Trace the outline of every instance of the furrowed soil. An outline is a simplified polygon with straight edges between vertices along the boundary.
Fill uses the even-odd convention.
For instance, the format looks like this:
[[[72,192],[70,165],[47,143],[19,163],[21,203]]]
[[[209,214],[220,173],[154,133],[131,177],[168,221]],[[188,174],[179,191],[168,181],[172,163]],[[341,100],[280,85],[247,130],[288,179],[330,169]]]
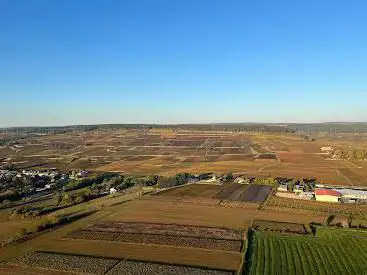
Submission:
[[[175,264],[191,265],[228,270],[238,270],[240,263],[240,253],[224,251],[200,249],[196,249],[180,247],[161,246],[148,244],[136,244],[116,242],[105,242],[91,241],[75,240],[71,241],[67,240],[55,240],[51,243],[43,246],[41,250],[50,252],[65,253],[69,253],[71,252],[77,255],[83,255],[99,257],[107,257],[123,259],[130,259],[152,261]]]

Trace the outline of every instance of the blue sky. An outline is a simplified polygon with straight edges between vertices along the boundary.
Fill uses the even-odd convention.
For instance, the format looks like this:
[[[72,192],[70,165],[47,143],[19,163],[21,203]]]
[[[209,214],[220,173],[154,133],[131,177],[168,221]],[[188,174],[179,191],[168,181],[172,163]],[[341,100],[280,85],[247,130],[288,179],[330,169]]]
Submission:
[[[187,123],[222,122],[309,122],[332,121],[367,121],[367,15],[367,1],[339,0],[276,1],[156,0],[93,1],[89,0],[0,0],[0,126],[53,125],[108,123]]]

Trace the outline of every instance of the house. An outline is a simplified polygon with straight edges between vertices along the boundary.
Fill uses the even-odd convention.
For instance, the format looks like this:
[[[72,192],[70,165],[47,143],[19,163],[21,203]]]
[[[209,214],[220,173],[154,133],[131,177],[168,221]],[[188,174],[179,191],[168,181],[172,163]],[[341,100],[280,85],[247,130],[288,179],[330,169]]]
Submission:
[[[326,147],[322,147],[319,149],[323,152],[329,152],[334,150],[334,148],[330,146],[324,146]]]
[[[303,186],[302,186],[298,184],[296,184],[293,191],[294,191],[294,193],[298,195],[303,192]]]
[[[331,202],[339,202],[341,195],[338,191],[331,189],[321,188],[317,188],[315,191],[315,195],[316,201]]]
[[[279,184],[278,189],[277,187],[277,191],[287,192],[288,190],[287,185],[285,184]]]
[[[298,195],[302,198],[310,200],[314,198],[314,193],[312,192],[302,192],[298,194]]]
[[[243,184],[249,184],[249,180],[246,178],[244,178],[240,176],[240,177],[235,178],[234,183]]]

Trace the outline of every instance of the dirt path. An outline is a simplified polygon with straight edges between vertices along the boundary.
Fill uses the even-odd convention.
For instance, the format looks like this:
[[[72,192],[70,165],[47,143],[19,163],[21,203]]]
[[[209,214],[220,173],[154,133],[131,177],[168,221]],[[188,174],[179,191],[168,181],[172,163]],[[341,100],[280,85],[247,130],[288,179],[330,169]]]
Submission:
[[[336,171],[338,176],[339,175],[345,179],[349,184],[351,186],[353,186],[353,184],[351,180],[344,174],[338,169]]]
[[[360,169],[363,168],[359,166],[354,163],[352,163],[352,162],[348,160],[344,160],[346,163],[356,168]]]
[[[276,156],[277,161],[266,165],[258,169],[259,172],[261,172],[269,167],[275,166],[276,165],[281,164],[281,161],[278,155],[277,154],[273,154]]]

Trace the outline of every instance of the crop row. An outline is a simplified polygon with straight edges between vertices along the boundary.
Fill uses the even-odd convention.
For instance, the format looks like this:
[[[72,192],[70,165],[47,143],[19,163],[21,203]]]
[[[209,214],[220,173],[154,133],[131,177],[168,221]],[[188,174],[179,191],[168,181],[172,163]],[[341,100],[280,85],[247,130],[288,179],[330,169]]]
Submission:
[[[40,268],[56,270],[71,272],[86,273],[99,274],[104,274],[115,265],[120,261],[120,260],[99,258],[84,256],[68,255],[43,252],[36,252],[22,257],[17,259],[14,263],[19,265]]]
[[[84,230],[97,231],[105,231],[110,232],[129,233],[152,234],[180,236],[203,238],[223,239],[232,240],[242,240],[244,232],[241,230],[237,230],[224,228],[210,227],[204,227],[188,225],[172,224],[144,223],[136,222],[100,222],[89,226]]]
[[[223,185],[222,189],[213,197],[215,198],[229,200],[235,200],[246,190],[243,190],[243,185],[234,183],[232,184]]]
[[[205,269],[190,267],[170,265],[163,264],[142,262],[128,261],[122,261],[106,274],[108,275],[118,275],[122,274],[127,275],[136,275],[155,274],[174,275],[181,274],[204,275],[228,275],[234,273],[227,271],[219,271],[215,270]]]
[[[303,224],[292,223],[282,222],[273,221],[259,220],[254,220],[252,227],[256,230],[259,231],[267,231],[282,232],[286,232],[300,234],[307,234],[306,230]]]
[[[281,208],[286,208],[316,212],[324,213],[345,214],[353,213],[358,214],[367,210],[360,204],[358,208],[354,205],[344,204],[338,204],[322,203],[314,201],[299,200],[293,199],[285,199],[274,196],[267,203],[266,208],[276,207]]]
[[[121,233],[113,232],[103,232],[84,230],[77,230],[72,232],[67,235],[67,238],[76,239],[96,240],[112,241],[116,239],[120,234]]]
[[[367,239],[357,239],[352,233],[339,238],[333,238],[333,233],[330,232],[323,235],[330,234],[330,238],[325,238],[325,236],[321,239],[312,237],[300,236],[295,237],[281,236],[269,233],[263,233],[257,232],[252,242],[253,250],[250,262],[250,274],[319,274],[324,275],[351,274],[363,274],[367,269],[367,259],[364,254],[367,248]]]
[[[182,274],[205,275],[228,275],[233,274],[233,272],[208,269],[196,267],[172,265],[160,263],[156,263],[137,261],[113,259],[74,255],[43,252],[34,252],[16,260],[13,264],[30,267],[37,268],[77,273],[100,274],[105,274],[109,275],[122,274],[129,275],[160,274],[171,275]]]
[[[226,240],[216,239],[200,238],[186,237],[176,236],[158,235],[144,234],[140,234],[122,233],[114,240],[117,241],[126,242],[141,243],[154,244],[165,245],[180,246],[200,248],[221,250],[230,251],[240,251],[241,247],[241,241],[235,240]]]
[[[98,240],[120,242],[138,243],[145,244],[170,245],[173,246],[189,247],[209,249],[239,252],[241,249],[242,241],[238,240],[228,240],[220,239],[189,237],[181,236],[161,235],[151,234],[129,233],[103,232],[90,231],[82,230],[78,230],[70,233],[66,238],[89,240]]]

